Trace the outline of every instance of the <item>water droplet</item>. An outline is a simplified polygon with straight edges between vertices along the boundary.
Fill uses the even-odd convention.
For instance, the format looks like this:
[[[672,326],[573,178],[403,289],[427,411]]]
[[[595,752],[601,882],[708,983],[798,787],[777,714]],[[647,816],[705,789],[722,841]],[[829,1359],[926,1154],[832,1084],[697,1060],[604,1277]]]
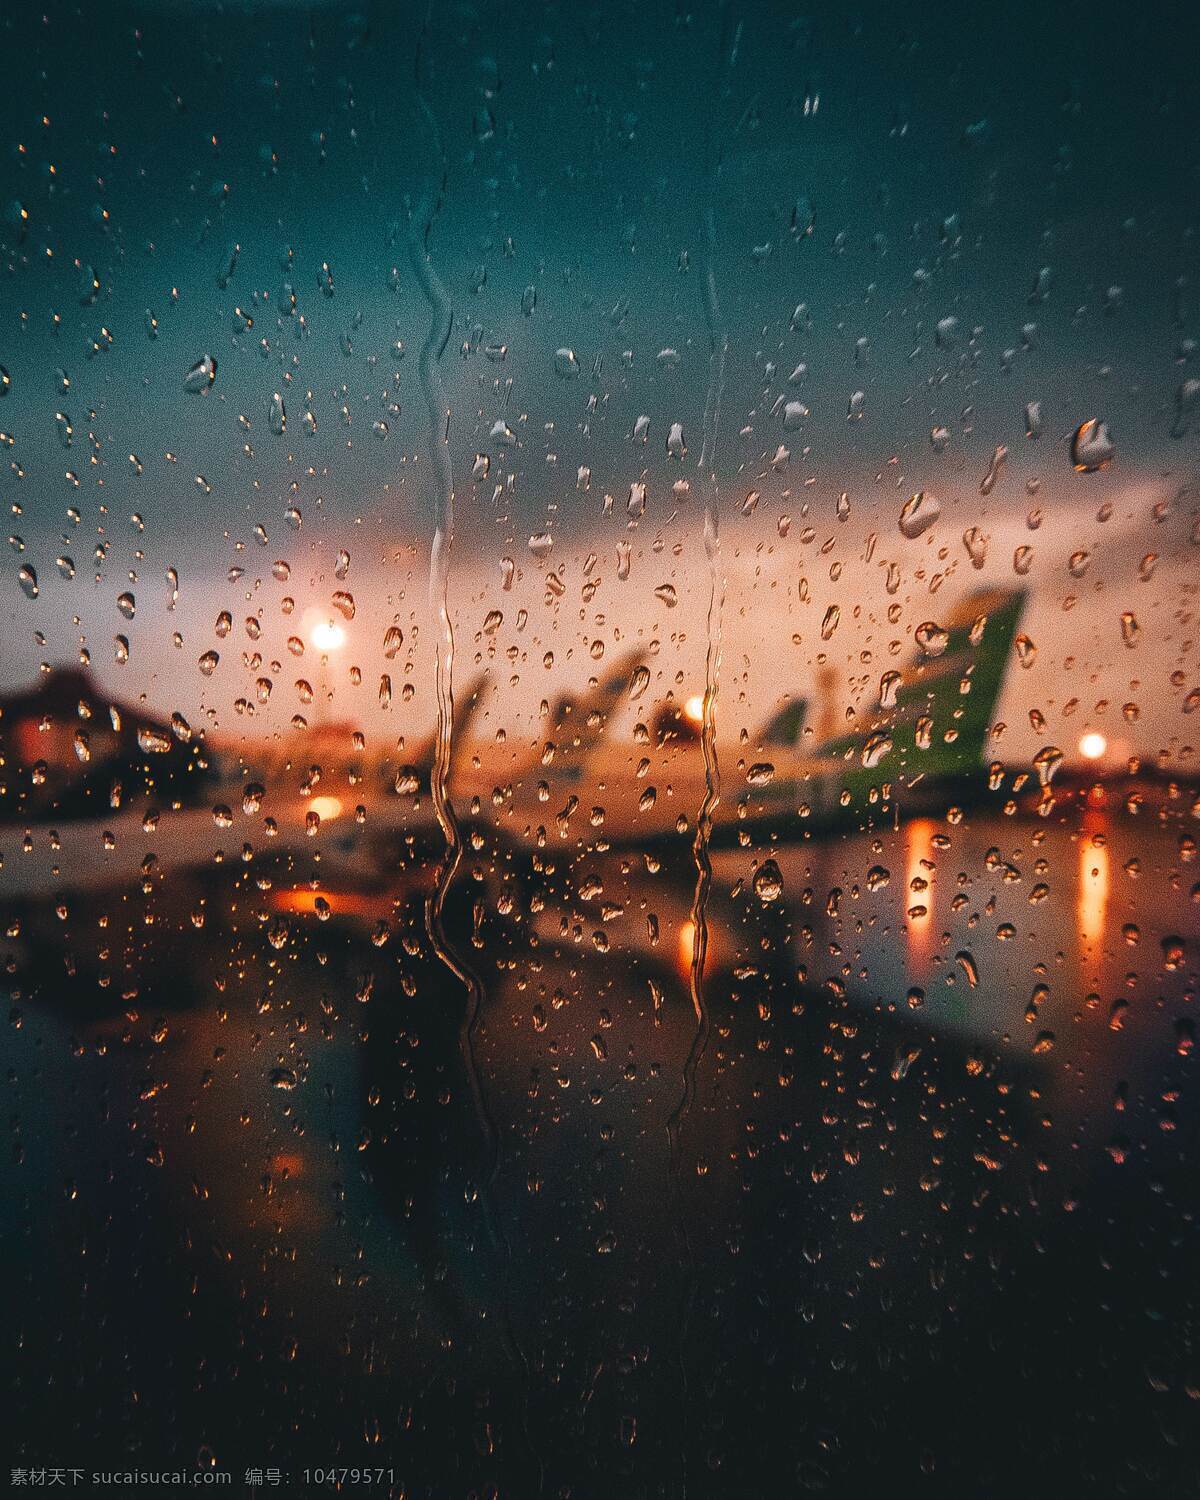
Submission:
[[[945,651],[949,642],[948,632],[934,622],[928,621],[919,624],[914,633],[914,640],[924,655],[933,658],[942,655]]]
[[[1042,267],[1038,272],[1028,298],[1030,305],[1044,302],[1048,296],[1052,277],[1050,267]]]
[[[1176,394],[1176,413],[1171,432],[1173,438],[1180,439],[1187,434],[1195,411],[1200,404],[1200,379],[1188,378],[1179,385]]]
[[[753,878],[753,886],[755,893],[764,904],[777,901],[783,893],[783,879],[778,866],[774,860],[768,858],[757,869]]]
[[[899,518],[899,530],[908,539],[916,539],[937,522],[941,513],[940,503],[932,494],[922,491],[913,495],[902,507]]]
[[[1038,774],[1039,782],[1042,786],[1049,786],[1062,763],[1064,758],[1063,753],[1057,746],[1049,745],[1038,751],[1033,760],[1033,765]]]
[[[994,449],[988,468],[980,485],[980,494],[985,497],[993,491],[1008,457],[1008,448],[1003,445],[998,445]]]
[[[973,568],[982,569],[986,563],[987,543],[987,537],[977,528],[973,527],[964,532],[962,539]]]
[[[899,1082],[904,1080],[913,1064],[921,1056],[921,1048],[913,1046],[897,1052],[891,1071],[891,1077],[893,1081]]]
[[[1071,461],[1077,472],[1086,473],[1096,472],[1107,467],[1115,456],[1115,446],[1105,423],[1097,419],[1088,419],[1079,425],[1073,436],[1071,446]]]
[[[190,393],[207,393],[215,381],[217,370],[217,361],[211,354],[204,354],[190,369],[184,379],[184,390]]]
[[[809,409],[805,404],[797,400],[791,400],[784,405],[783,424],[785,430],[790,431],[798,430],[810,414]]]

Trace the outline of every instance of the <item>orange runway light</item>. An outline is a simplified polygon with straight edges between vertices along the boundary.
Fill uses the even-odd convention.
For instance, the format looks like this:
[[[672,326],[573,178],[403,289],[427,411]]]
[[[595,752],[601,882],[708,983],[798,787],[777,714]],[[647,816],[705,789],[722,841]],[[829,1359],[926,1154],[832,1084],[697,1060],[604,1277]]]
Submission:
[[[320,795],[312,798],[308,805],[308,810],[316,814],[322,822],[332,821],[341,815],[343,811],[343,804],[340,798],[332,795]]]

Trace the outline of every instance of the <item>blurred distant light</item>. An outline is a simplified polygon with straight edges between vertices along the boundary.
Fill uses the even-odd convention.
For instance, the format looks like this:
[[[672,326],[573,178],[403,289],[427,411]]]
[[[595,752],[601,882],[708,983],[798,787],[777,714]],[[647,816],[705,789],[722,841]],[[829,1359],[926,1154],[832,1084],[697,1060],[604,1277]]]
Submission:
[[[321,620],[312,627],[311,636],[312,643],[315,648],[323,652],[329,652],[339,649],[345,640],[345,630],[333,621]]]
[[[1091,731],[1082,736],[1079,743],[1079,752],[1086,758],[1090,760],[1098,760],[1103,757],[1107,749],[1107,739],[1097,731]]]
[[[691,722],[697,725],[702,724],[704,715],[704,700],[702,695],[697,694],[687,699],[684,708],[685,715]]]
[[[323,823],[337,818],[343,812],[343,803],[338,797],[330,795],[314,796],[309,803],[309,810],[315,813]]]
[[[695,925],[690,919],[680,925],[678,936],[678,958],[681,971],[685,974],[690,974],[693,963],[696,933]]]

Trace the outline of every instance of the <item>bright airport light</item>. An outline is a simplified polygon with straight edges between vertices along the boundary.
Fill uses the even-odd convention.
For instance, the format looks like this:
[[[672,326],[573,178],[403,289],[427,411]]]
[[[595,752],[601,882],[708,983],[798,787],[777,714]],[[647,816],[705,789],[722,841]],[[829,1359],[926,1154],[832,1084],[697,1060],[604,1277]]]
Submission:
[[[1079,743],[1079,751],[1086,758],[1090,760],[1098,760],[1103,757],[1107,749],[1107,741],[1103,735],[1095,731],[1089,731],[1082,736]]]
[[[332,620],[322,619],[312,626],[311,637],[313,646],[320,651],[327,653],[339,649],[345,640],[345,630]]]

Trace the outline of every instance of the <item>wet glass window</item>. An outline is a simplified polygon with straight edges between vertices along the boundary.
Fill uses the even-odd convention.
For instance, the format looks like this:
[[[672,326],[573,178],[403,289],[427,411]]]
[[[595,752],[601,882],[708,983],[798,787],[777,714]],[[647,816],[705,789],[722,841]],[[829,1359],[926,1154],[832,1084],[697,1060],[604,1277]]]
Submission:
[[[284,0],[13,1],[0,11],[0,490],[8,531],[0,603],[0,924],[4,987],[4,1445],[12,1483],[144,1496],[184,1486],[452,1500],[738,1500],[794,1494],[1174,1498],[1200,1494],[1196,1024],[1200,893],[1200,83],[1187,7],[809,5],[731,0],[337,5]]]

